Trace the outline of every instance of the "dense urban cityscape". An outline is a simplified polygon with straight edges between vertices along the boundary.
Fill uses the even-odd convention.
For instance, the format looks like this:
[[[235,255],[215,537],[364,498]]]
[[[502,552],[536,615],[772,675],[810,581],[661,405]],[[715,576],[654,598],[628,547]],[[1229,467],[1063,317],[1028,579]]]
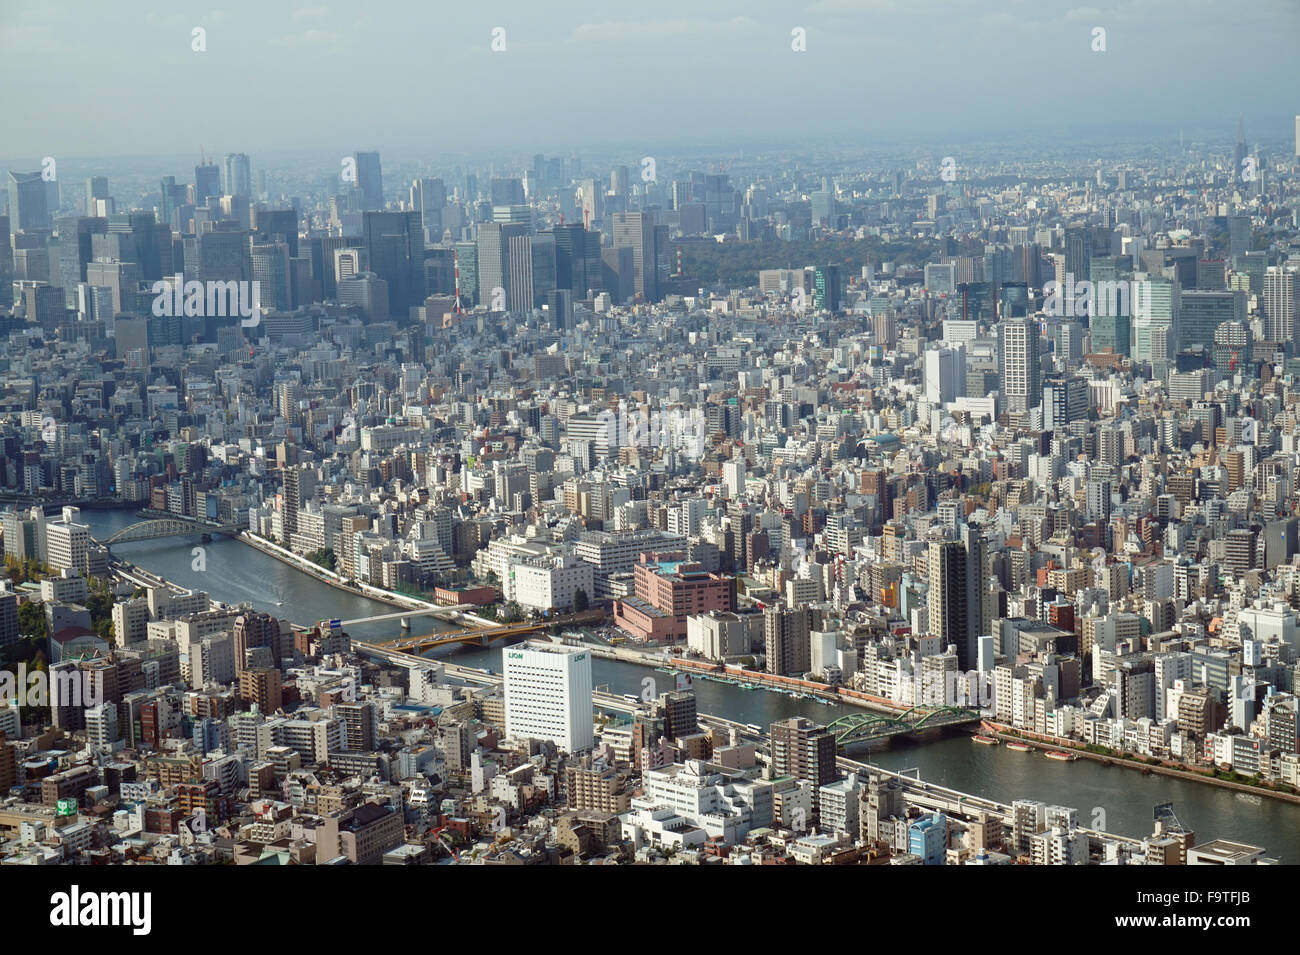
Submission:
[[[126,159],[38,156],[39,143],[9,143],[0,226],[0,865],[898,865],[1257,866],[1300,863],[1300,319],[1300,124],[1254,123],[1249,110],[1202,118],[1204,129],[1095,143],[973,142],[945,151],[914,145],[647,149],[515,148],[455,162],[349,144],[284,159],[222,133],[222,150]],[[1083,47],[1106,53],[1106,33],[1079,27]],[[809,39],[799,26],[779,38],[795,56]]]

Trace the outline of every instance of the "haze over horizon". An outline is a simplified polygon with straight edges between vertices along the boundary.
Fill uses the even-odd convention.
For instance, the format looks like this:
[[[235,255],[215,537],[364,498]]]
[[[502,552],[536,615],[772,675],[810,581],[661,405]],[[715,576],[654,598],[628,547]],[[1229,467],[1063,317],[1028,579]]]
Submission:
[[[561,10],[515,2],[435,10],[406,1],[348,14],[337,4],[307,3],[277,8],[245,1],[184,5],[160,14],[138,0],[108,6],[6,5],[0,8],[0,58],[19,94],[9,101],[3,155],[123,156],[294,152],[366,148],[474,155],[497,150],[536,151],[609,146],[778,143],[855,146],[875,139],[920,142],[1095,130],[1130,139],[1148,122],[1152,131],[1205,130],[1221,115],[1225,133],[1244,115],[1249,138],[1285,138],[1298,108],[1294,40],[1300,33],[1300,6],[1285,0],[1262,0],[1231,17],[1217,0],[1139,0],[1083,6],[1068,0],[819,0],[813,3],[729,2],[706,7],[670,0],[633,13],[582,0]],[[192,50],[193,28],[205,29],[206,51]],[[795,28],[806,32],[806,52],[792,50]],[[1106,51],[1093,51],[1095,27],[1105,29]],[[504,29],[504,51],[492,51],[495,28]]]

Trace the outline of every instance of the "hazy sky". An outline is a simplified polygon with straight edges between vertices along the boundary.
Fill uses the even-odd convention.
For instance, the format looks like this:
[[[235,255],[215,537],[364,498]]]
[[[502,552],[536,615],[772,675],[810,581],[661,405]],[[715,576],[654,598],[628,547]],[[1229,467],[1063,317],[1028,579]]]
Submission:
[[[1087,6],[1067,0],[682,0],[455,2],[268,0],[50,2],[0,0],[0,157],[97,156],[297,150],[414,149],[480,154],[502,149],[522,153],[617,145],[647,150],[685,144],[823,141],[867,142],[878,135],[935,139],[1012,133],[1052,137],[1070,129],[1232,128],[1243,112],[1251,138],[1287,135],[1300,105],[1300,0],[1127,0]],[[206,52],[191,50],[194,27],[206,29]],[[1106,52],[1092,52],[1094,27],[1105,28]],[[806,30],[806,52],[792,50],[793,29]],[[505,52],[492,52],[493,29],[504,29]]]

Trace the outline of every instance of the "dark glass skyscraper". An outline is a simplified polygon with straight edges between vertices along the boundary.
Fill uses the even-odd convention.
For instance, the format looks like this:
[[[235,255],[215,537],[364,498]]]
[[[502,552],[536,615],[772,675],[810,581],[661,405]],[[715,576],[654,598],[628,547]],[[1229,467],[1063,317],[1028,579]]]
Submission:
[[[47,205],[47,190],[40,171],[25,173],[9,171],[8,178],[9,212],[10,232],[29,231],[35,229],[46,229],[52,226],[51,217]]]
[[[370,270],[388,283],[390,315],[404,321],[408,316],[410,307],[422,305],[424,297],[424,244],[421,214],[417,212],[387,212],[367,211],[363,217],[363,240],[369,252]]]
[[[357,152],[355,156],[356,170],[356,188],[360,191],[363,211],[384,209],[384,203],[380,154],[376,152]]]
[[[264,242],[280,239],[287,243],[291,259],[298,256],[298,214],[294,208],[286,209],[254,209],[253,214],[253,230],[257,239]]]
[[[839,267],[835,265],[830,265],[816,268],[814,275],[814,309],[832,312],[838,312],[841,304],[841,280]]]
[[[195,167],[195,205],[201,206],[206,204],[209,197],[221,195],[221,168],[210,161]]]

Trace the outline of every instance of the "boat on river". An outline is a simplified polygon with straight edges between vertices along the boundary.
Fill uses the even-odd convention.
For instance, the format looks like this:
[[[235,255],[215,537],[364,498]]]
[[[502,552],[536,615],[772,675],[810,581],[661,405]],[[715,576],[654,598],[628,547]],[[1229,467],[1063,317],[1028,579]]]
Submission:
[[[1015,742],[1009,742],[1006,749],[1018,752],[1030,752],[1033,748],[1025,743]]]
[[[1046,752],[1046,757],[1057,761],[1074,761],[1078,759],[1077,755],[1058,750],[1051,750]]]
[[[980,734],[971,736],[973,742],[985,745],[999,745],[999,741],[997,738]]]

